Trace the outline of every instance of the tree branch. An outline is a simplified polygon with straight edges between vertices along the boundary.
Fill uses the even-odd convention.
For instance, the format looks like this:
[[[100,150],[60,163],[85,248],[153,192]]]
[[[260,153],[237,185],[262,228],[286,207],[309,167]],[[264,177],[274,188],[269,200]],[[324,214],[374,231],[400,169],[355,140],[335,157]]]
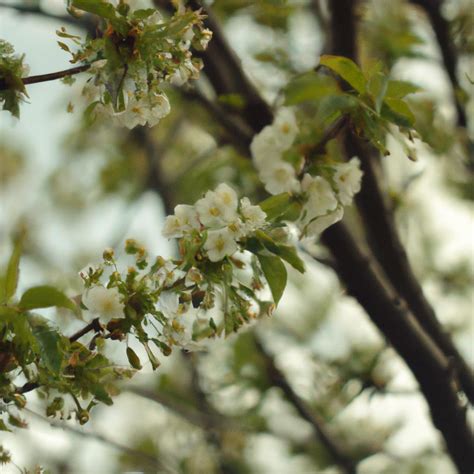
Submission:
[[[56,72],[39,75],[30,76],[22,79],[23,84],[27,85],[45,82],[51,81],[63,78],[84,72],[90,68],[90,64],[87,64]],[[3,90],[9,89],[9,85],[7,83],[4,79],[0,79],[0,91]]]
[[[322,237],[323,242],[337,259],[339,276],[350,294],[357,299],[367,312],[373,322],[401,356],[414,374],[429,405],[434,424],[443,435],[448,451],[461,473],[470,473],[474,468],[474,441],[466,420],[466,410],[459,400],[457,387],[453,384],[452,367],[449,361],[424,331],[405,304],[385,281],[369,257],[363,253],[344,225],[340,222],[326,230]]]
[[[375,151],[353,135],[347,133],[345,143],[347,157],[357,155],[360,159],[364,173],[361,192],[356,195],[356,203],[364,222],[369,244],[372,250],[393,286],[406,301],[415,317],[448,358],[452,358],[456,369],[454,375],[459,375],[462,386],[471,403],[474,403],[474,376],[468,365],[455,346],[451,338],[444,330],[439,322],[433,309],[425,297],[422,288],[413,271],[397,231],[392,207],[387,203],[378,178],[378,157]],[[333,53],[343,55],[357,62],[355,3],[348,0],[334,0],[331,4],[333,23]]]
[[[429,19],[437,40],[441,53],[444,66],[450,80],[452,88],[452,95],[453,101],[456,107],[457,115],[457,122],[459,127],[467,128],[467,119],[465,110],[459,98],[458,92],[460,88],[459,82],[457,78],[457,71],[458,59],[456,49],[451,38],[448,21],[443,16],[441,11],[443,0],[410,0],[412,4],[417,5],[424,10]]]
[[[108,445],[132,457],[142,460],[151,468],[156,469],[160,469],[160,472],[170,472],[156,457],[117,442],[106,437],[98,433],[78,429],[68,424],[59,422],[59,421],[49,419],[38,413],[25,407],[26,411],[41,420],[50,425],[51,427],[61,429],[82,437],[89,439],[94,439],[100,442]]]

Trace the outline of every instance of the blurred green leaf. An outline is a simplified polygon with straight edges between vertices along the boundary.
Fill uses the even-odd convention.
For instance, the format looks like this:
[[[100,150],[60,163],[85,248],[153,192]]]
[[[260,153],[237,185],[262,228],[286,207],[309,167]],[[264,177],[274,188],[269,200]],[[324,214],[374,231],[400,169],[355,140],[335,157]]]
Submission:
[[[76,306],[71,299],[66,296],[65,294],[53,287],[49,286],[38,286],[29,289],[23,294],[19,303],[20,308],[24,310],[38,309],[39,308],[53,307],[53,306],[66,308],[76,312]]]
[[[62,353],[59,346],[61,341],[61,337],[57,331],[51,327],[47,320],[37,315],[28,315],[28,321],[33,334],[38,345],[40,354],[45,366],[55,374],[58,375],[60,371],[62,362]]]
[[[337,74],[349,84],[358,92],[362,94],[366,91],[366,80],[360,68],[351,60],[344,57],[328,55],[323,55],[320,59],[320,65],[327,67]]]
[[[13,251],[8,263],[7,268],[4,284],[4,294],[0,296],[2,296],[2,302],[7,302],[15,294],[17,287],[19,275],[19,266],[21,255],[21,241],[17,240],[14,245]]]
[[[286,286],[287,280],[287,272],[285,266],[280,258],[275,256],[268,256],[259,254],[257,257],[261,266],[262,270],[269,285],[275,304],[279,302]]]

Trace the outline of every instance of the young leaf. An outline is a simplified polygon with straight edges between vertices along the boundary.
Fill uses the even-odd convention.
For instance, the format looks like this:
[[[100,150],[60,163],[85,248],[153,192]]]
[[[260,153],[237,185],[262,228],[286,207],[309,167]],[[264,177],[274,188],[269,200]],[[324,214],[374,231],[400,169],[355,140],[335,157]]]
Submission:
[[[24,310],[38,309],[39,308],[53,307],[53,306],[66,308],[76,312],[76,307],[72,300],[63,293],[55,288],[50,286],[37,286],[29,289],[23,294],[19,303],[20,308]]]
[[[263,272],[268,283],[274,300],[276,305],[279,302],[286,286],[287,280],[287,272],[285,266],[280,258],[275,256],[257,255],[258,259]]]
[[[413,127],[415,121],[415,117],[406,102],[400,99],[396,99],[387,97],[384,101],[382,109],[382,116],[388,120],[400,126],[405,127]]]
[[[292,246],[288,245],[278,245],[278,251],[277,255],[284,260],[301,273],[305,273],[305,266],[303,260],[298,256],[296,248]]]
[[[16,241],[12,254],[8,263],[6,274],[5,283],[5,288],[3,297],[3,301],[6,302],[15,294],[17,288],[19,273],[19,266],[21,254],[21,241]]]
[[[290,203],[290,195],[287,193],[282,193],[268,198],[260,203],[259,205],[266,214],[268,219],[272,220],[278,217],[286,212]]]
[[[39,352],[46,367],[55,374],[59,374],[62,361],[62,355],[59,346],[61,339],[61,337],[57,331],[52,328],[47,320],[36,315],[28,315],[28,321],[39,348]]]
[[[366,80],[360,68],[350,59],[344,57],[329,55],[323,55],[320,59],[320,65],[327,67],[337,74],[349,84],[358,92],[362,95],[365,91],[366,87]]]
[[[390,80],[387,87],[386,96],[392,98],[401,99],[410,94],[418,92],[422,89],[421,88],[409,82],[396,80]]]

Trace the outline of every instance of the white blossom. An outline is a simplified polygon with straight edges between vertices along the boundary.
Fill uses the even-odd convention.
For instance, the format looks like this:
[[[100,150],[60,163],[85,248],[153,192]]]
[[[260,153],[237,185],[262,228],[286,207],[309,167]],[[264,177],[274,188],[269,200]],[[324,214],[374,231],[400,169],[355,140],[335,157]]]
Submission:
[[[291,108],[285,107],[279,110],[276,115],[272,126],[275,130],[277,142],[278,142],[283,150],[286,150],[291,147],[299,131],[294,112]]]
[[[116,287],[110,288],[106,288],[102,286],[94,286],[86,291],[82,299],[84,304],[93,315],[98,316],[105,322],[111,321],[111,319],[124,317],[124,306],[121,300],[121,295]]]
[[[185,276],[185,272],[179,269],[176,265],[169,261],[168,260],[165,264],[158,269],[154,276],[155,281],[157,282],[158,286],[169,286],[173,285],[176,281]]]
[[[198,213],[199,219],[202,224],[210,228],[220,228],[236,220],[237,218],[236,205],[234,205],[234,200],[230,192],[221,188],[221,193],[219,194],[214,191],[208,191],[205,196],[196,202],[196,209]],[[233,192],[230,187],[227,188]]]
[[[237,244],[232,233],[227,229],[211,230],[208,233],[204,248],[207,252],[210,261],[215,262],[222,260],[224,257],[232,255],[238,248]]]
[[[246,230],[249,232],[253,231],[261,227],[265,224],[266,218],[266,213],[262,210],[260,206],[256,205],[252,205],[248,198],[245,197],[241,199],[241,206],[240,210],[245,220]]]
[[[327,180],[319,176],[313,177],[306,173],[301,183],[302,185],[302,189],[307,195],[308,200],[305,206],[305,210],[310,218],[324,215],[333,210],[337,207],[338,203],[336,196]]]
[[[273,195],[285,192],[299,192],[300,188],[300,184],[296,177],[295,169],[288,163],[283,161],[280,161],[272,166],[262,169],[259,175],[267,191]]]
[[[357,157],[353,157],[348,163],[339,164],[333,178],[338,190],[338,196],[340,201],[343,205],[347,205],[351,204],[353,197],[361,188],[361,181],[363,173],[360,168],[360,161]]]
[[[186,205],[177,205],[174,210],[174,215],[168,216],[166,217],[164,226],[162,232],[162,236],[169,238],[177,238],[182,237],[184,233],[192,231],[194,229],[199,229],[200,225],[197,214],[194,206]]]
[[[217,197],[222,203],[226,207],[230,208],[236,211],[238,206],[238,198],[236,192],[229,186],[225,183],[221,183],[215,190]]]
[[[188,287],[193,286],[202,282],[204,278],[201,272],[197,268],[193,267],[191,267],[188,271],[186,275],[185,282],[185,286]]]
[[[282,148],[281,143],[278,139],[278,133],[275,128],[270,125],[263,128],[253,139],[250,146],[253,160],[258,170],[261,170],[281,160],[281,157],[284,150]]]
[[[343,207],[339,207],[327,215],[318,217],[305,226],[304,227],[305,236],[311,237],[317,236],[329,227],[342,219],[344,212]]]
[[[141,98],[137,99],[134,93],[129,92],[126,108],[124,111],[112,115],[113,120],[117,125],[126,127],[132,129],[138,125],[143,126],[147,125],[152,127],[159,123],[160,120],[169,114],[170,110],[170,105],[167,97],[163,94],[151,94]]]
[[[163,291],[160,295],[157,304],[157,309],[164,314],[164,316],[170,319],[174,317],[178,314],[179,310],[179,296],[177,293],[170,291]]]

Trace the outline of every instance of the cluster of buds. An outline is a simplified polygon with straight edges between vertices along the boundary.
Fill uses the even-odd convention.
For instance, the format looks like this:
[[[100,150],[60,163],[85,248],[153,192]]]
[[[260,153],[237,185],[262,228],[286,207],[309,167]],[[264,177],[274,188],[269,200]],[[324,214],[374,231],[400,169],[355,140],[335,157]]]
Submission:
[[[299,130],[294,112],[289,108],[282,108],[278,112],[272,125],[267,126],[258,134],[254,138],[251,144],[252,157],[260,178],[269,193],[275,195],[282,193],[288,193],[294,196],[303,204],[300,215],[296,222],[302,237],[313,237],[318,235],[328,227],[343,218],[344,206],[350,205],[355,194],[360,190],[362,174],[359,159],[354,157],[347,163],[324,163],[319,166],[315,166],[315,176],[306,172],[300,181],[299,169],[304,165],[305,160],[296,147],[293,146]]]

